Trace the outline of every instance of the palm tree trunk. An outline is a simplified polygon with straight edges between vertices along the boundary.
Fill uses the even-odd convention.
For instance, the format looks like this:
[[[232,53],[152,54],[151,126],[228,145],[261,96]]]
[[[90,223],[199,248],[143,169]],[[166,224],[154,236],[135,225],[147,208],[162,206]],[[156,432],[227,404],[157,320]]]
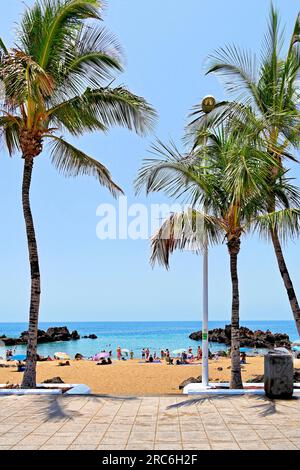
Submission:
[[[284,257],[282,249],[276,228],[275,230],[271,230],[271,237],[275,252],[279,268],[280,273],[282,277],[287,293],[296,324],[299,336],[300,336],[300,310],[299,305],[296,294],[294,289],[292,280],[291,280],[287,266]]]
[[[39,315],[40,295],[41,291],[40,286],[40,274],[38,252],[36,239],[33,219],[30,204],[30,189],[33,165],[33,157],[26,157],[24,161],[24,167],[22,193],[23,210],[26,228],[28,246],[31,275],[31,293],[29,317],[29,325],[26,366],[23,378],[22,385],[23,388],[32,388],[36,387],[36,366],[37,344],[38,322]]]
[[[231,372],[230,389],[242,389],[243,387],[241,372],[240,357],[240,334],[239,327],[240,329],[239,320],[239,285],[237,268],[237,264],[239,248],[239,242],[237,247],[231,247],[230,242],[228,245],[230,257],[231,278],[232,284],[232,303],[231,326]]]

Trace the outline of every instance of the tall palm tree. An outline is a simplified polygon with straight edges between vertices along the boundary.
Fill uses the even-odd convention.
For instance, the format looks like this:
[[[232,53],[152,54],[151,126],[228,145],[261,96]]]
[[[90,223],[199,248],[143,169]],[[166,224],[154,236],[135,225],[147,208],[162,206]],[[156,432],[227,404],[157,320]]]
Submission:
[[[177,249],[182,250],[188,248],[196,250],[203,248],[207,235],[210,243],[219,242],[222,238],[226,239],[230,262],[232,289],[231,333],[231,388],[242,388],[239,341],[239,286],[237,265],[242,235],[255,226],[260,226],[263,231],[271,222],[268,216],[262,215],[264,200],[268,190],[267,178],[271,167],[276,165],[273,158],[260,151],[246,133],[227,130],[223,128],[207,135],[207,144],[196,147],[190,155],[183,157],[175,146],[169,147],[161,143],[154,147],[155,158],[147,159],[140,171],[136,181],[137,191],[145,186],[147,193],[154,191],[163,191],[169,196],[183,199],[191,205],[189,210],[173,214],[165,221],[152,240],[152,263],[158,262],[168,268],[170,253]],[[286,222],[288,213],[292,220],[298,220],[300,213],[289,208],[289,187],[285,191],[282,187],[282,204],[287,206],[276,218]],[[280,175],[283,180],[285,175]]]
[[[125,88],[111,86],[115,73],[122,70],[121,59],[121,49],[116,40],[101,24],[101,3],[97,0],[38,0],[24,14],[19,27],[17,45],[9,50],[0,39],[0,78],[5,86],[5,95],[1,101],[0,110],[0,124],[1,136],[10,155],[20,151],[24,160],[24,169],[22,195],[24,216],[26,227],[31,273],[31,295],[29,315],[29,329],[26,368],[23,379],[23,387],[30,388],[36,386],[36,368],[37,334],[41,288],[38,252],[34,224],[30,204],[30,190],[33,166],[36,158],[42,153],[45,143],[49,143],[50,158],[57,169],[67,176],[92,175],[115,196],[122,191],[113,180],[107,168],[93,158],[64,139],[63,134],[67,132],[73,136],[80,136],[86,132],[97,131],[105,132],[110,126],[119,125],[142,134],[151,127],[155,117],[155,112],[144,99],[133,94]]]
[[[283,160],[296,161],[292,154],[293,150],[299,148],[300,138],[299,91],[298,81],[300,74],[300,13],[297,18],[290,41],[287,53],[282,58],[282,51],[284,39],[276,9],[271,5],[270,17],[268,31],[263,44],[260,63],[257,67],[256,57],[234,45],[222,47],[211,56],[207,72],[216,74],[221,77],[227,91],[234,100],[230,102],[222,102],[209,117],[209,125],[215,125],[225,120],[248,126],[249,132],[254,138],[258,135],[264,143],[265,152],[274,158],[277,164],[270,170],[268,203],[266,207],[266,214],[274,214],[279,169],[283,164]],[[300,307],[290,274],[285,260],[276,224],[271,224],[268,235],[272,242],[276,256],[279,270],[283,280],[297,328],[300,336]],[[199,107],[195,107],[190,128],[193,136],[196,130],[200,139],[207,126],[207,119]]]

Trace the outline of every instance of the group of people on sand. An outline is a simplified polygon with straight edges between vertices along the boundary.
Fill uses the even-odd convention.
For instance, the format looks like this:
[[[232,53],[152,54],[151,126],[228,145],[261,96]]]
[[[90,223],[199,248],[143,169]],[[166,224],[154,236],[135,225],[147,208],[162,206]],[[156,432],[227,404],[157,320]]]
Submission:
[[[117,352],[117,359],[120,360],[126,361],[129,357],[132,360],[134,357],[134,353],[132,349],[130,351],[126,350],[121,350],[123,349],[119,346],[118,345]]]

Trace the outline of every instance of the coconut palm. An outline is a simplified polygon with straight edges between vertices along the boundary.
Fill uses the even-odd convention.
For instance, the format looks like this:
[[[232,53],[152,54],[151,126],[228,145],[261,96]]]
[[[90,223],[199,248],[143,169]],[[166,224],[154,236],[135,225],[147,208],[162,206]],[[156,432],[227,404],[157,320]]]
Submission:
[[[271,167],[275,166],[274,159],[260,150],[245,133],[221,129],[213,133],[207,134],[207,143],[195,148],[191,154],[183,157],[175,146],[168,147],[161,143],[154,147],[155,158],[146,160],[137,178],[136,184],[139,191],[144,185],[147,193],[154,191],[163,191],[169,196],[183,199],[190,204],[190,208],[180,213],[173,214],[166,220],[152,239],[152,248],[151,263],[157,262],[169,268],[169,255],[176,250],[191,249],[197,251],[204,247],[207,238],[210,244],[226,239],[229,256],[232,288],[231,335],[231,388],[242,388],[239,341],[239,314],[240,304],[239,295],[238,262],[242,236],[248,231],[257,226],[266,231],[276,216],[262,215],[264,208],[264,198],[268,190],[267,178]],[[278,205],[284,206],[276,215],[278,224],[287,224],[289,217],[291,230],[299,223],[300,211],[289,207],[290,195],[294,203],[297,191],[288,183],[278,197]],[[284,174],[280,174],[281,179],[285,180]]]
[[[92,175],[115,196],[122,191],[113,180],[107,168],[98,161],[65,140],[64,134],[68,132],[72,136],[80,136],[87,132],[98,131],[104,132],[114,125],[122,126],[142,134],[151,127],[156,113],[144,99],[133,94],[122,86],[112,87],[112,82],[116,73],[122,70],[121,59],[121,49],[116,40],[101,24],[101,3],[97,0],[40,0],[35,2],[32,8],[26,9],[18,29],[17,44],[10,49],[0,40],[0,77],[5,86],[5,92],[0,104],[0,124],[1,136],[10,155],[20,152],[24,161],[24,171],[22,193],[24,215],[26,227],[31,273],[31,295],[29,315],[29,330],[26,368],[23,380],[23,387],[34,387],[36,383],[36,366],[37,334],[41,288],[38,252],[34,224],[30,204],[30,190],[33,166],[36,160],[48,142],[50,157],[56,168],[66,176]]]
[[[300,68],[300,51],[299,47],[300,33],[300,13],[297,18],[290,41],[288,50],[284,56],[282,52],[284,36],[280,26],[278,13],[272,5],[270,15],[268,31],[263,44],[260,63],[257,65],[256,57],[234,45],[230,46],[223,46],[210,57],[207,73],[213,73],[220,76],[225,85],[226,90],[234,100],[230,102],[222,102],[209,117],[209,124],[207,117],[199,106],[195,107],[190,129],[193,139],[196,131],[200,140],[205,132],[207,125],[218,124],[226,120],[235,126],[239,123],[248,126],[249,134],[255,139],[258,135],[263,142],[265,152],[274,158],[277,164],[270,170],[269,181],[269,194],[267,198],[266,213],[274,214],[275,208],[276,192],[278,188],[278,174],[284,160],[295,161],[292,151],[299,147],[300,138],[299,100],[300,96],[298,84]],[[271,240],[274,248],[280,273],[282,277],[299,334],[300,334],[300,309],[293,283],[286,264],[278,231],[277,224],[270,224],[268,236]]]

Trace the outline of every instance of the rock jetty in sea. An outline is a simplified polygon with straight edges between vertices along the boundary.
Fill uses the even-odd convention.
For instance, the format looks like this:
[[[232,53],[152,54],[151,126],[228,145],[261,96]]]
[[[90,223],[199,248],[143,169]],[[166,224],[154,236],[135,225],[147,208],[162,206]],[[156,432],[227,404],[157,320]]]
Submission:
[[[80,336],[76,330],[70,332],[67,327],[51,327],[46,331],[42,330],[38,330],[38,336],[37,340],[38,344],[62,341],[79,340]],[[27,344],[28,340],[28,330],[21,333],[20,338],[7,338],[6,336],[2,336],[1,339],[4,342],[5,346],[9,346],[22,345]]]
[[[253,331],[245,327],[240,327],[240,343],[241,347],[273,349],[275,347],[282,347],[291,348],[291,342],[289,336],[283,333],[277,333],[273,334],[270,330],[265,331],[259,330]],[[218,328],[208,331],[208,337],[209,341],[230,346],[231,342],[231,325],[226,325],[225,328]],[[202,337],[202,330],[191,334],[189,338],[196,341],[200,341]]]
[[[93,339],[93,340],[98,338],[97,335],[93,334],[87,335],[82,337],[85,339]]]

